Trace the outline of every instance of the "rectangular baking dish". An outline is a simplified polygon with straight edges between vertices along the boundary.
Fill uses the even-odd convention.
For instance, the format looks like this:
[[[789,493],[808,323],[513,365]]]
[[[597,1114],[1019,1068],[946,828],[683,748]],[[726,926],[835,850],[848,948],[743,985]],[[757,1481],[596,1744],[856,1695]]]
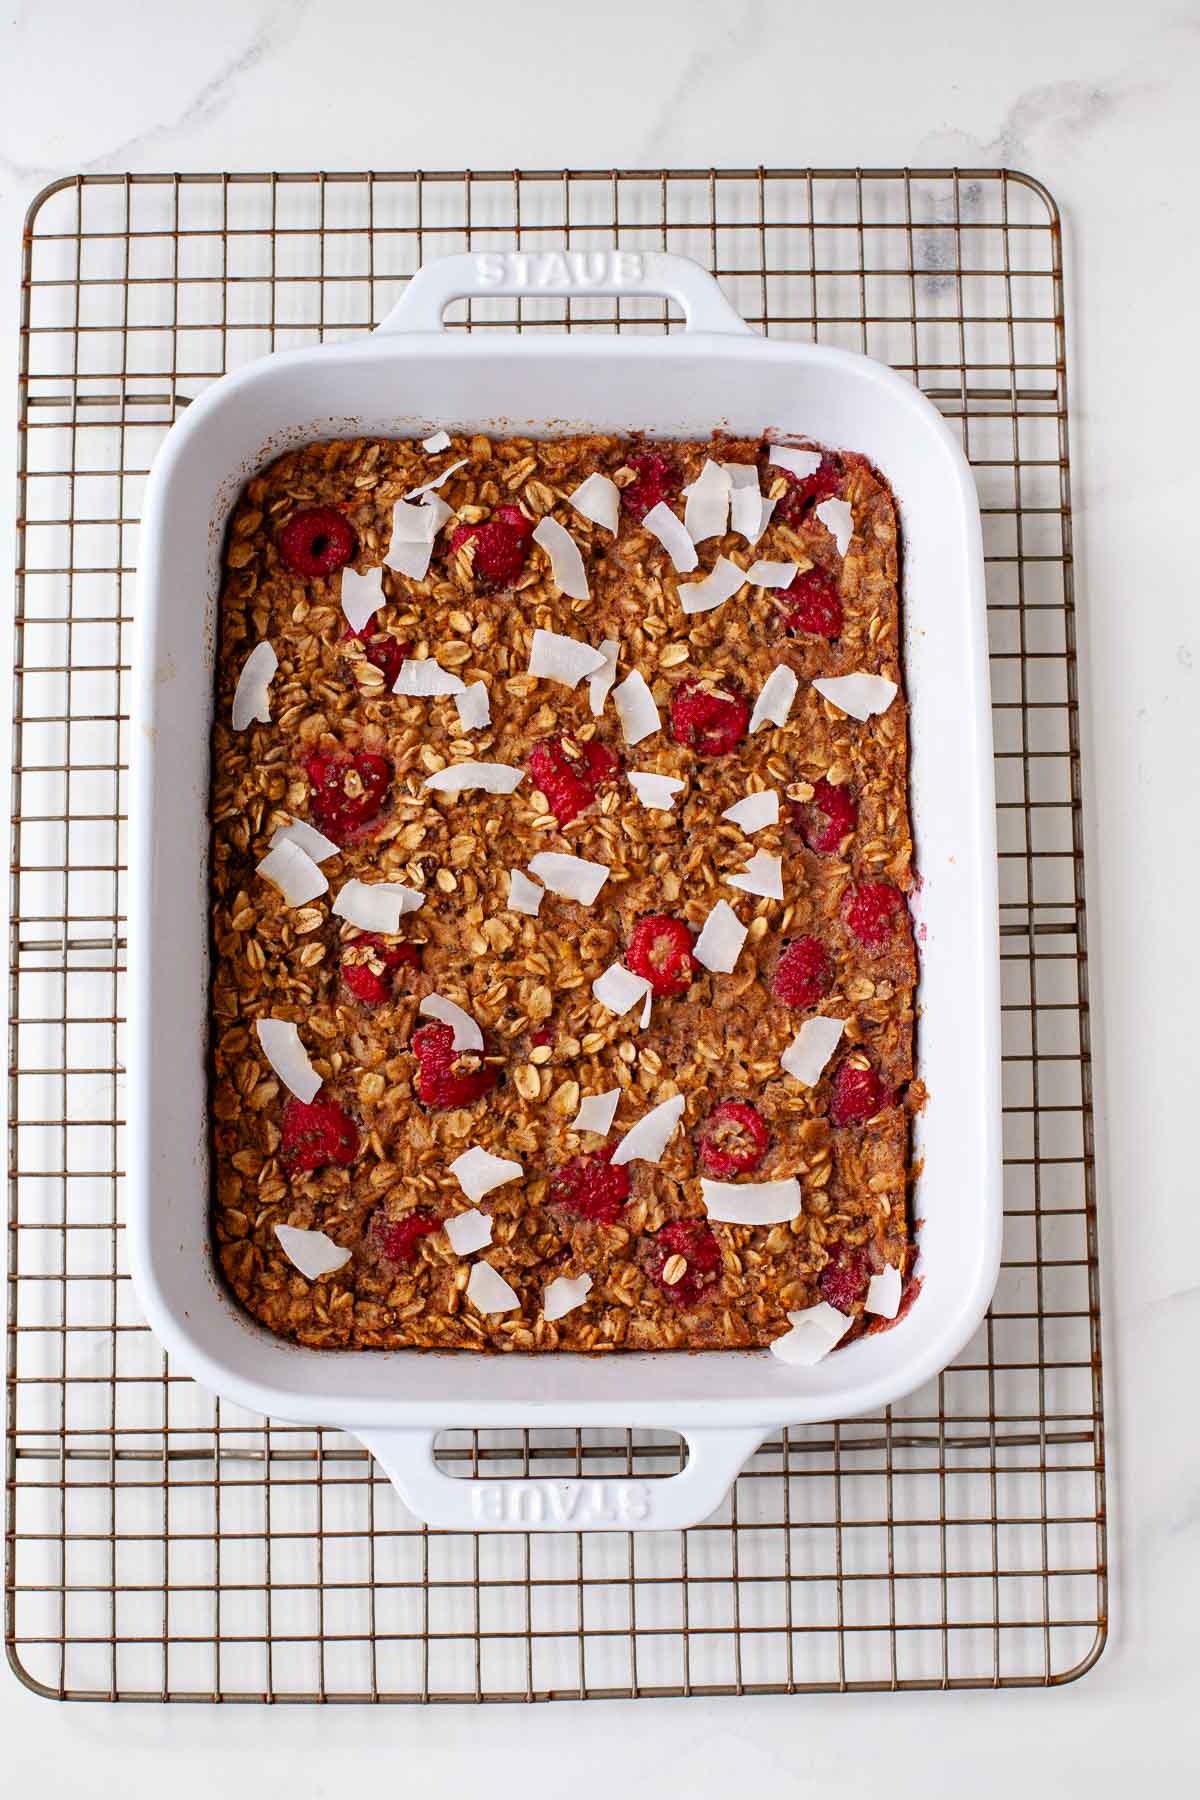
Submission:
[[[1001,1222],[997,888],[983,560],[977,498],[963,451],[933,407],[907,380],[865,357],[812,345],[764,340],[743,324],[705,270],[675,255],[616,252],[457,255],[424,266],[381,327],[366,339],[273,355],[214,383],[173,428],[150,475],[142,530],[132,758],[130,953],[131,1076],[127,1240],[135,1288],[145,1316],[180,1368],[217,1393],[264,1415],[352,1432],[372,1451],[412,1511],[433,1525],[474,1530],[684,1528],[718,1507],[741,1466],[773,1428],[877,1411],[943,1369],[979,1325],[998,1275]],[[421,436],[436,428],[547,434],[589,429],[704,438],[717,426],[739,435],[803,436],[866,454],[893,484],[901,519],[904,653],[912,732],[912,808],[920,881],[913,903],[921,955],[917,1070],[931,1096],[916,1125],[921,1293],[892,1330],[861,1339],[810,1369],[789,1368],[764,1351],[586,1357],[313,1351],[275,1338],[242,1312],[223,1287],[210,1249],[206,1088],[208,1009],[208,765],[220,552],[229,509],[244,480],[266,460],[308,440],[359,435]],[[663,1428],[684,1434],[689,1453],[682,1473],[659,1480],[455,1479],[434,1466],[433,1439],[445,1427]],[[687,328],[667,335],[445,333],[445,306],[458,296],[612,294],[668,296],[682,308]]]

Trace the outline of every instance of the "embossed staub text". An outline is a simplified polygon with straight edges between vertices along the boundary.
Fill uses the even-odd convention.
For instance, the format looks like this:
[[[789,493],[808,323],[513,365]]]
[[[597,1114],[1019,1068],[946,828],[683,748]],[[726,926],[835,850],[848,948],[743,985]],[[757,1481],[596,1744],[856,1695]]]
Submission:
[[[490,287],[547,290],[589,288],[600,290],[635,287],[644,281],[645,269],[643,256],[636,252],[613,250],[607,251],[490,252],[478,254],[475,259],[476,272],[480,285]]]
[[[482,1524],[496,1525],[514,1523],[535,1525],[549,1523],[588,1525],[607,1522],[617,1527],[646,1521],[651,1511],[651,1496],[645,1483],[620,1481],[528,1481],[478,1482],[472,1490],[472,1507],[475,1518]]]

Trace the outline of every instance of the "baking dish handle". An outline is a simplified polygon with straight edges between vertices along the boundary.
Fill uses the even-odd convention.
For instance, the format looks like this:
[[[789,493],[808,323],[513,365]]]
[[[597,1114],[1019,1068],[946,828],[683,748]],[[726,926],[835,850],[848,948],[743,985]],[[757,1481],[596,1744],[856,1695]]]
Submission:
[[[446,307],[455,299],[512,296],[536,298],[638,297],[662,297],[674,300],[683,312],[687,331],[745,335],[753,332],[725,297],[713,275],[691,259],[669,253],[618,249],[595,251],[565,249],[550,251],[493,251],[450,255],[427,262],[416,271],[399,301],[376,328],[379,333],[440,332]]]
[[[448,1476],[434,1463],[434,1431],[384,1428],[357,1433],[412,1512],[434,1528],[465,1531],[615,1531],[683,1529],[706,1519],[722,1504],[739,1472],[761,1444],[763,1433],[760,1429],[684,1429],[688,1450],[687,1466],[677,1474],[648,1480],[630,1476],[478,1478]]]

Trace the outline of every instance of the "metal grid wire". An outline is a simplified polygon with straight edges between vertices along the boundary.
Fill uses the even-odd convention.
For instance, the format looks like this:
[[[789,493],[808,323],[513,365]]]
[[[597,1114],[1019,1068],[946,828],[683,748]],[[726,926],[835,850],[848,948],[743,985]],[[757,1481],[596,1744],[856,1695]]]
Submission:
[[[435,1701],[1056,1684],[1080,1675],[1103,1649],[1106,1606],[1103,1447],[1072,601],[1061,241],[1055,205],[1035,181],[1003,171],[746,171],[85,177],[55,184],[32,206],[24,262],[17,594],[10,1082],[11,1173],[6,1628],[13,1663],[29,1686],[57,1697]],[[909,374],[962,432],[984,503],[1000,836],[1006,1185],[1004,1272],[988,1319],[951,1370],[881,1417],[790,1431],[763,1448],[716,1517],[685,1534],[479,1537],[425,1530],[352,1439],[269,1422],[216,1400],[174,1371],[136,1314],[122,1246],[124,872],[129,630],[142,483],[175,413],[217,376],[268,350],[363,332],[384,315],[424,256],[475,246],[559,247],[667,247],[708,264],[745,318],[769,332],[864,350]],[[447,1433],[446,1466],[480,1473],[671,1472],[679,1445],[665,1434]],[[545,300],[457,307],[457,326],[660,331],[675,323],[661,302]]]

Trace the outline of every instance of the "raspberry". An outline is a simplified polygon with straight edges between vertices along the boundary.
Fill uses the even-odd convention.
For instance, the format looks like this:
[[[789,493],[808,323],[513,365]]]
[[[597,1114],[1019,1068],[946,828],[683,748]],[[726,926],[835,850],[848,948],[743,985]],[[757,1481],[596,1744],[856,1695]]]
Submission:
[[[780,958],[771,985],[773,994],[787,1006],[806,1010],[815,1007],[831,988],[833,977],[832,965],[824,947],[816,937],[807,936],[791,941]]]
[[[866,1257],[861,1253],[839,1244],[834,1247],[819,1279],[819,1291],[822,1299],[843,1314],[849,1314],[865,1293],[870,1273]]]
[[[819,569],[815,567],[798,573],[780,596],[780,603],[784,610],[784,623],[789,629],[829,639],[836,639],[842,631],[844,619],[842,603],[837,585]]]
[[[673,739],[703,755],[718,755],[730,752],[745,735],[749,723],[750,708],[734,681],[723,679],[719,688],[713,689],[694,679],[685,679],[674,689],[670,709],[670,732]]]
[[[538,1028],[531,1036],[530,1042],[532,1048],[550,1047],[554,1041],[554,1033],[552,1027],[547,1023]]]
[[[356,640],[362,643],[366,660],[383,673],[388,690],[393,687],[405,658],[411,650],[411,643],[402,642],[378,626],[377,614],[373,614],[358,633],[348,627],[342,641]]]
[[[883,1084],[873,1067],[859,1068],[847,1060],[840,1064],[833,1077],[829,1112],[833,1123],[838,1126],[862,1123],[892,1103],[893,1097]]]
[[[367,835],[381,812],[390,785],[392,766],[387,757],[360,749],[354,752],[313,751],[304,759],[303,767],[310,783],[310,810],[318,828],[340,845],[350,844]]]
[[[843,904],[843,916],[847,926],[860,943],[869,950],[878,950],[885,947],[906,909],[903,896],[891,882],[862,882],[857,888],[850,890]]]
[[[472,570],[474,587],[483,592],[511,587],[523,573],[535,524],[514,505],[502,506],[489,520],[477,524],[461,525],[452,534],[449,544],[450,559],[467,543],[474,542],[475,552]]]
[[[378,934],[364,931],[353,942],[342,945],[341,974],[346,987],[355,998],[367,1005],[378,1005],[390,998],[393,991],[396,970],[402,966],[420,967],[420,952],[410,943],[389,944]]]
[[[656,505],[663,501],[673,501],[680,493],[681,479],[675,464],[668,456],[655,452],[647,452],[628,458],[628,466],[636,471],[636,479],[621,491],[622,504],[632,517],[639,521]]]
[[[838,459],[823,452],[819,467],[808,476],[798,477],[783,469],[778,470],[788,483],[788,490],[779,501],[774,515],[776,520],[791,526],[799,524],[811,507],[823,500],[837,495],[842,483],[842,471]]]
[[[293,574],[308,578],[328,576],[348,563],[354,553],[355,537],[352,527],[342,514],[330,508],[308,509],[293,515],[280,533],[279,550],[284,565]]]
[[[750,1172],[761,1163],[769,1143],[768,1128],[753,1106],[745,1102],[727,1101],[718,1105],[709,1115],[699,1135],[700,1161],[706,1173],[717,1179],[727,1179],[737,1174]]]
[[[428,1107],[453,1108],[472,1104],[494,1088],[499,1080],[499,1071],[478,1052],[453,1050],[453,1028],[440,1022],[427,1024],[414,1033],[410,1045],[417,1059],[416,1092],[419,1100]]]
[[[811,801],[792,803],[793,821],[808,848],[818,854],[833,854],[837,852],[844,838],[855,831],[857,824],[857,805],[852,791],[846,786],[835,786],[823,777],[815,783]]]
[[[441,1219],[426,1207],[416,1207],[395,1220],[377,1215],[372,1227],[372,1235],[382,1255],[387,1261],[400,1266],[411,1265],[416,1259],[421,1239],[437,1231],[442,1223]]]
[[[682,993],[690,984],[696,972],[691,931],[683,921],[666,915],[645,915],[636,922],[627,951],[627,964],[631,971],[649,981],[655,997]]]
[[[576,1157],[554,1171],[550,1178],[550,1203],[561,1206],[569,1215],[596,1223],[615,1224],[630,1194],[630,1175],[628,1165],[612,1166],[611,1160],[616,1144],[605,1146],[598,1151]]]
[[[312,1102],[304,1103],[294,1097],[289,1098],[282,1115],[280,1157],[288,1171],[314,1171],[332,1162],[344,1166],[353,1162],[359,1150],[359,1132],[354,1122],[339,1105],[319,1092]]]
[[[535,784],[545,796],[559,824],[564,827],[594,800],[599,788],[615,778],[621,767],[619,758],[605,745],[595,740],[582,744],[566,733],[557,737],[544,740],[534,746],[529,759],[529,769]]]
[[[723,1262],[720,1247],[708,1224],[699,1219],[681,1219],[669,1222],[658,1231],[649,1242],[645,1265],[648,1276],[667,1298],[681,1307],[691,1307],[715,1286]]]

